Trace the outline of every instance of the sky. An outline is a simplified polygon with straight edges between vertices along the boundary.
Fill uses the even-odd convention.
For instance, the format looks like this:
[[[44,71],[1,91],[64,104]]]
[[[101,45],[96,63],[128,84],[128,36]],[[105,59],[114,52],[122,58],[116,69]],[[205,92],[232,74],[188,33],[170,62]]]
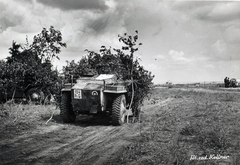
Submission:
[[[232,78],[240,78],[240,1],[192,1],[142,0],[7,0],[0,0],[0,59],[5,59],[9,55],[9,48],[11,47],[13,40],[21,44],[26,44],[26,35],[30,44],[34,36],[40,33],[43,27],[48,29],[51,25],[57,30],[61,30],[63,41],[67,44],[67,48],[63,48],[59,56],[61,60],[53,60],[54,66],[61,70],[62,66],[66,65],[66,60],[70,61],[73,60],[78,61],[87,54],[86,49],[93,51],[98,52],[102,45],[108,48],[121,48],[121,44],[118,39],[118,34],[122,35],[126,33],[130,35],[135,35],[135,31],[138,30],[138,41],[142,43],[134,57],[141,59],[140,63],[144,68],[152,73],[155,77],[153,81],[156,84],[171,81],[172,83],[191,82],[218,81],[222,81],[226,76]]]

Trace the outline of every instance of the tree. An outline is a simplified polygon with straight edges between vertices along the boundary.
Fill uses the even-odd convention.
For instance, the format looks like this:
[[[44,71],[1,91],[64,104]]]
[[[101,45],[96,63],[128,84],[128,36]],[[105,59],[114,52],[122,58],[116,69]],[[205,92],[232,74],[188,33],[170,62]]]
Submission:
[[[41,33],[35,36],[34,36],[32,45],[30,45],[30,48],[31,52],[36,53],[39,58],[40,58],[41,62],[51,61],[52,59],[56,57],[58,59],[59,59],[58,55],[61,51],[61,47],[65,47],[67,46],[65,42],[64,44],[62,41],[62,35],[60,31],[56,30],[55,30],[53,26],[50,26],[49,30],[48,31],[45,27],[41,32]]]
[[[9,57],[7,57],[7,63],[12,63],[12,62],[21,60],[22,62],[21,55],[21,50],[18,49],[22,48],[20,44],[19,44],[14,41],[12,42],[12,46],[13,47],[9,48],[9,53],[12,55]]]
[[[27,37],[26,40],[27,44],[19,44],[13,40],[12,47],[8,48],[11,56],[7,57],[7,62],[0,66],[5,69],[0,75],[0,82],[2,82],[2,86],[7,89],[10,93],[16,89],[16,88],[20,88],[23,92],[27,86],[37,86],[41,87],[44,91],[52,91],[53,85],[60,81],[57,70],[52,69],[52,60],[55,58],[59,59],[58,55],[61,51],[61,47],[66,47],[66,43],[62,43],[62,35],[60,31],[56,30],[51,26],[48,31],[45,27],[38,35],[34,36],[33,43],[29,45]]]

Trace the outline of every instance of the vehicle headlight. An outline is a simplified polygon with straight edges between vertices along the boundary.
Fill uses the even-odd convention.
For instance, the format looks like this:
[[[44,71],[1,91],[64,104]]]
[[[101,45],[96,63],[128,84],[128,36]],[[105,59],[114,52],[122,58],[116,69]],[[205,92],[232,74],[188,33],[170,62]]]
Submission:
[[[74,98],[77,99],[82,99],[82,91],[79,89],[74,89]]]

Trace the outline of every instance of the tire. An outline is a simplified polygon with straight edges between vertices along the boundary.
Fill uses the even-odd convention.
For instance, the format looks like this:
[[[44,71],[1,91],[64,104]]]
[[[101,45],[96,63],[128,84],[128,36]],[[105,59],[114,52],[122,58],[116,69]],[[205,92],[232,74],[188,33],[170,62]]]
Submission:
[[[30,89],[26,92],[27,100],[36,104],[42,104],[44,101],[44,93],[39,89],[36,88],[32,88]]]
[[[63,94],[61,99],[60,108],[60,116],[62,119],[64,123],[71,123],[75,122],[76,115],[75,114],[73,111],[71,103],[71,94],[70,92],[66,92],[64,93]]]
[[[126,99],[125,95],[121,95],[117,97],[116,97],[113,102],[112,109],[112,124],[115,125],[122,125],[126,120],[125,121],[126,115]]]

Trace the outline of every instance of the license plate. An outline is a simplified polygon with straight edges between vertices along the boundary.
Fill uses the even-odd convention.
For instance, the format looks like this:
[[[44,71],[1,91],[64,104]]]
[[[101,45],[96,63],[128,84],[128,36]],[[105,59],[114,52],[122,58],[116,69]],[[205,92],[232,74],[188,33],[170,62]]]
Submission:
[[[74,92],[74,98],[77,99],[82,99],[82,91],[78,89],[75,89]]]

